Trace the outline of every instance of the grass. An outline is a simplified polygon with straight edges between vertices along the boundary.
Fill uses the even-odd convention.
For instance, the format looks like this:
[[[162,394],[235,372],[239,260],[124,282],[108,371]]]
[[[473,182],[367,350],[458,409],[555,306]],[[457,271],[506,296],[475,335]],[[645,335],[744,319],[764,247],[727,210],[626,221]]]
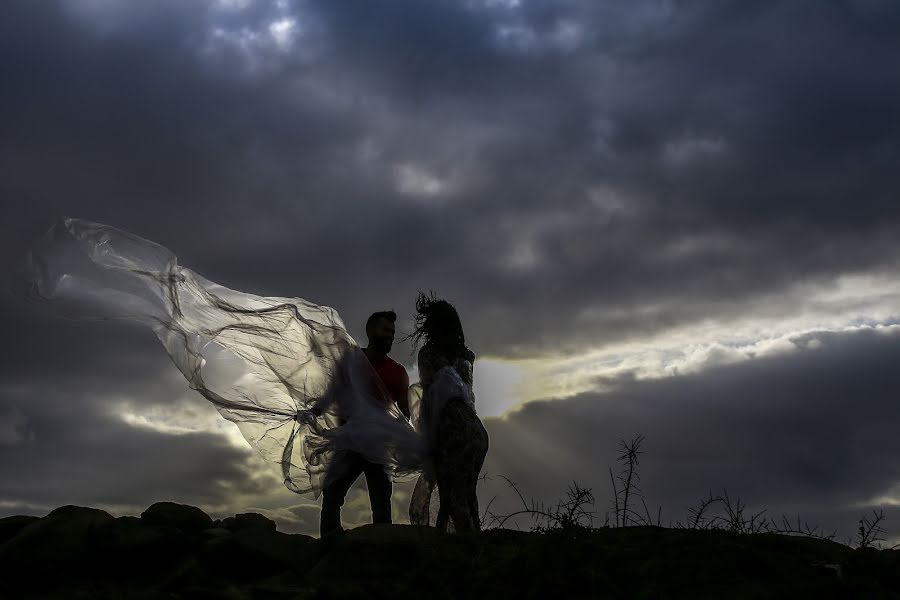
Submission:
[[[822,540],[835,541],[836,531],[827,535],[818,527],[812,528],[807,524],[801,524],[798,517],[795,525],[783,514],[780,523],[773,518],[766,518],[767,509],[747,515],[746,506],[739,498],[732,499],[724,488],[722,494],[701,499],[697,506],[689,508],[685,522],[668,523],[670,528],[696,530],[718,529],[741,534],[775,533],[787,535],[799,535]],[[506,515],[490,512],[497,495],[489,502],[482,515],[482,528],[503,528],[518,517],[530,517],[532,531],[543,532],[558,530],[596,530],[595,498],[590,488],[585,488],[574,482],[569,485],[564,497],[555,506],[527,500],[517,484],[504,476],[500,476],[517,497],[522,507]],[[600,528],[638,526],[660,526],[661,506],[654,521],[638,483],[640,479],[638,469],[644,435],[638,434],[628,443],[621,439],[619,454],[620,472],[614,476],[611,466],[609,472],[613,493],[611,501],[612,519],[608,510]],[[873,509],[873,517],[861,517],[856,534],[855,547],[859,549],[871,548],[884,549],[878,542],[882,541],[884,513]],[[638,498],[643,508],[643,514],[635,509]],[[842,545],[853,548],[853,540]],[[897,549],[900,543],[887,549]]]

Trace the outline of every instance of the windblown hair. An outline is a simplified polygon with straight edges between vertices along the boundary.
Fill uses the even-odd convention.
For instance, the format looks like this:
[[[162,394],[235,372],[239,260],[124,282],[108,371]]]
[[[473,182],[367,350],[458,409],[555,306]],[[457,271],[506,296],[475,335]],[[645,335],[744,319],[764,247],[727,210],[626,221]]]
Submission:
[[[387,320],[392,323],[396,323],[397,316],[395,312],[391,310],[386,311],[382,311],[376,312],[370,315],[367,320],[365,327],[367,331],[378,319],[383,318]]]
[[[457,311],[450,303],[442,299],[438,299],[432,290],[428,295],[420,291],[416,301],[415,329],[408,337],[412,339],[414,352],[424,338],[426,345],[433,345],[444,354],[451,355],[460,355],[466,352],[465,335]]]

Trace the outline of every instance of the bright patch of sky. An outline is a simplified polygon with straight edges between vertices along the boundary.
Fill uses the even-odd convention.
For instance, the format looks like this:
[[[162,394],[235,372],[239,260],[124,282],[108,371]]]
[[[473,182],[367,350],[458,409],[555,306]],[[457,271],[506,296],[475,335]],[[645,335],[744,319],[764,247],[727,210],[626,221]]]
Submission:
[[[774,305],[797,307],[789,314],[772,313],[767,315],[742,317],[731,321],[711,320],[568,357],[510,361],[504,365],[516,371],[514,393],[522,394],[516,399],[508,392],[496,400],[478,400],[490,403],[492,412],[506,412],[528,401],[552,398],[564,398],[591,391],[601,391],[617,378],[654,379],[694,373],[713,367],[783,353],[817,350],[825,343],[817,335],[865,330],[887,333],[900,332],[900,321],[895,308],[900,300],[900,280],[889,275],[873,275],[857,274],[838,278],[830,285],[797,285],[794,290],[794,298],[780,296],[771,300]],[[761,305],[771,304],[763,299]]]
[[[182,435],[195,433],[214,432],[224,436],[233,446],[244,449],[248,447],[247,442],[235,425],[221,416],[210,403],[197,394],[186,395],[178,402],[173,404],[155,405],[146,400],[120,399],[112,404],[110,408],[113,415],[131,427],[168,435]]]
[[[394,171],[396,189],[402,194],[427,198],[440,194],[445,188],[445,183],[422,167],[408,163],[397,165]]]
[[[252,4],[253,0],[215,0],[214,4],[216,8],[228,11],[240,11],[245,9]]]
[[[573,20],[562,20],[546,31],[540,31],[526,23],[514,20],[498,24],[495,30],[496,39],[500,46],[513,52],[528,53],[554,50],[569,51],[575,50],[582,42],[585,36],[582,26]]]
[[[509,407],[517,404],[522,396],[524,391],[522,387],[524,383],[525,371],[514,363],[495,359],[477,359],[474,368],[473,377],[475,394],[478,413],[482,418],[501,416]]]
[[[230,62],[236,53],[241,60],[243,72],[252,74],[277,68],[282,58],[289,57],[293,60],[307,60],[316,54],[315,44],[312,39],[312,18],[306,14],[301,15],[288,2],[280,1],[264,5],[269,9],[263,16],[249,20],[240,20],[234,17],[254,4],[254,0],[217,0],[215,11],[211,12],[206,41],[202,52],[207,58],[224,56]]]
[[[276,43],[281,50],[289,50],[292,44],[297,28],[297,23],[294,19],[288,18],[283,18],[269,24],[268,30],[271,37]]]

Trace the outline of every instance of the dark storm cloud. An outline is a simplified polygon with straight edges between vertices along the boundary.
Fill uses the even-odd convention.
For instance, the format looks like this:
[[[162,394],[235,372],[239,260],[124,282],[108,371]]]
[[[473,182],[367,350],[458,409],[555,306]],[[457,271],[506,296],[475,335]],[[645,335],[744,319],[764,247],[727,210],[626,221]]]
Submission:
[[[74,383],[68,387],[36,383],[24,390],[8,386],[3,389],[4,418],[17,413],[27,434],[3,444],[0,456],[0,470],[4,475],[0,490],[1,502],[53,507],[65,504],[146,506],[156,500],[177,498],[181,502],[209,505],[228,503],[234,495],[259,493],[273,482],[268,478],[260,479],[251,472],[258,467],[247,450],[232,447],[219,435],[205,432],[165,433],[125,424],[114,407],[123,396],[128,397],[133,390],[121,389],[114,395],[90,383],[84,386]],[[175,390],[158,382],[145,384],[142,397],[133,399],[136,408],[146,410],[154,404],[172,405],[165,395]]]
[[[900,79],[880,57],[897,56],[897,43],[884,23],[897,21],[897,10],[885,4],[846,5],[842,8],[764,3],[748,7],[734,3],[651,3],[618,14],[597,3],[550,5],[525,2],[516,20],[537,38],[531,51],[517,53],[479,37],[470,41],[486,60],[469,66],[452,33],[421,44],[424,27],[377,27],[387,10],[374,17],[355,4],[332,5],[334,24],[362,23],[363,35],[340,35],[344,55],[364,57],[365,71],[383,73],[404,98],[416,98],[413,110],[433,116],[431,143],[439,148],[449,131],[441,128],[442,118],[458,123],[476,121],[507,133],[501,141],[471,147],[491,174],[480,186],[459,198],[453,210],[472,215],[442,263],[467,275],[444,285],[475,308],[471,321],[486,347],[506,351],[528,331],[525,353],[578,339],[578,328],[589,337],[620,338],[638,330],[654,330],[716,312],[728,317],[748,310],[741,300],[785,288],[800,278],[826,280],[837,273],[896,263],[896,213],[897,99]],[[532,227],[537,231],[531,243],[540,263],[519,273],[494,264]],[[578,310],[590,306],[617,308],[661,305],[648,323],[628,315],[619,322],[604,317],[585,324],[577,318]],[[566,18],[585,29],[581,47],[566,51],[540,39]],[[474,36],[493,36],[495,28],[469,24],[464,9],[451,18],[427,5],[418,5],[409,19],[419,25],[430,11]],[[635,211],[631,216],[590,203],[586,191],[592,185],[605,185]],[[464,78],[438,67],[424,75],[398,57],[440,66],[449,54],[471,69]],[[499,311],[510,326],[496,326]]]
[[[83,322],[59,318],[44,306],[25,305],[17,298],[3,298],[0,302],[0,309],[6,317],[5,334],[16,341],[15,347],[8,346],[3,349],[0,370],[14,381],[41,379],[50,374],[59,380],[81,377],[92,377],[98,380],[114,382],[114,385],[139,384],[153,372],[175,369],[156,337],[150,329],[136,324],[119,322]]]
[[[900,386],[896,365],[900,355],[900,333],[869,331],[839,334],[812,334],[795,353],[713,368],[698,374],[650,381],[622,381],[615,390],[602,394],[585,394],[571,399],[530,403],[504,419],[487,421],[492,445],[485,468],[494,475],[506,475],[523,486],[528,495],[554,503],[572,480],[594,489],[601,521],[613,498],[607,466],[618,472],[619,439],[629,441],[639,433],[645,435],[638,469],[640,484],[655,521],[657,506],[663,506],[662,520],[684,521],[688,508],[710,493],[719,494],[726,488],[732,500],[739,496],[754,513],[765,508],[779,521],[782,513],[851,534],[858,519],[872,511],[864,505],[883,495],[894,495],[900,482],[900,449],[895,432],[900,419],[896,391]],[[499,491],[506,506],[514,497],[498,478],[480,491],[483,502]],[[891,535],[900,534],[896,510],[886,524]]]
[[[202,3],[160,3],[87,12],[77,3],[5,3],[2,73],[15,93],[4,96],[3,192],[17,214],[4,246],[6,261],[62,212],[114,224],[169,246],[188,265],[217,282],[266,294],[299,295],[336,306],[352,324],[383,304],[408,312],[415,289],[432,286],[461,304],[477,345],[488,353],[529,355],[612,340],[691,321],[712,311],[728,317],[748,309],[739,301],[780,290],[800,278],[828,278],[839,272],[896,264],[897,113],[900,79],[889,67],[899,50],[889,25],[900,18],[892,5],[865,2],[825,8],[813,3],[639,3],[625,10],[597,3],[395,3],[251,3],[243,10],[218,10]],[[456,168],[463,183],[434,197],[411,199],[396,190],[396,168],[410,162],[437,179],[450,180]],[[299,33],[289,54],[260,42],[242,50],[237,36],[249,30],[265,38],[268,23],[293,15]],[[651,318],[585,316],[584,309],[644,307]],[[516,251],[532,256],[516,268]]]

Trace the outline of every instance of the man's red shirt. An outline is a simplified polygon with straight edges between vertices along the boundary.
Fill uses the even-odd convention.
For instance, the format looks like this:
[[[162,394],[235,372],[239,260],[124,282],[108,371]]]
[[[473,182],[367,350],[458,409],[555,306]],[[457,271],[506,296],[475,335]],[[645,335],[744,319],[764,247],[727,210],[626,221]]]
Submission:
[[[408,376],[406,370],[402,365],[385,355],[380,361],[371,363],[374,369],[384,384],[390,396],[401,408],[406,407],[409,382]]]

